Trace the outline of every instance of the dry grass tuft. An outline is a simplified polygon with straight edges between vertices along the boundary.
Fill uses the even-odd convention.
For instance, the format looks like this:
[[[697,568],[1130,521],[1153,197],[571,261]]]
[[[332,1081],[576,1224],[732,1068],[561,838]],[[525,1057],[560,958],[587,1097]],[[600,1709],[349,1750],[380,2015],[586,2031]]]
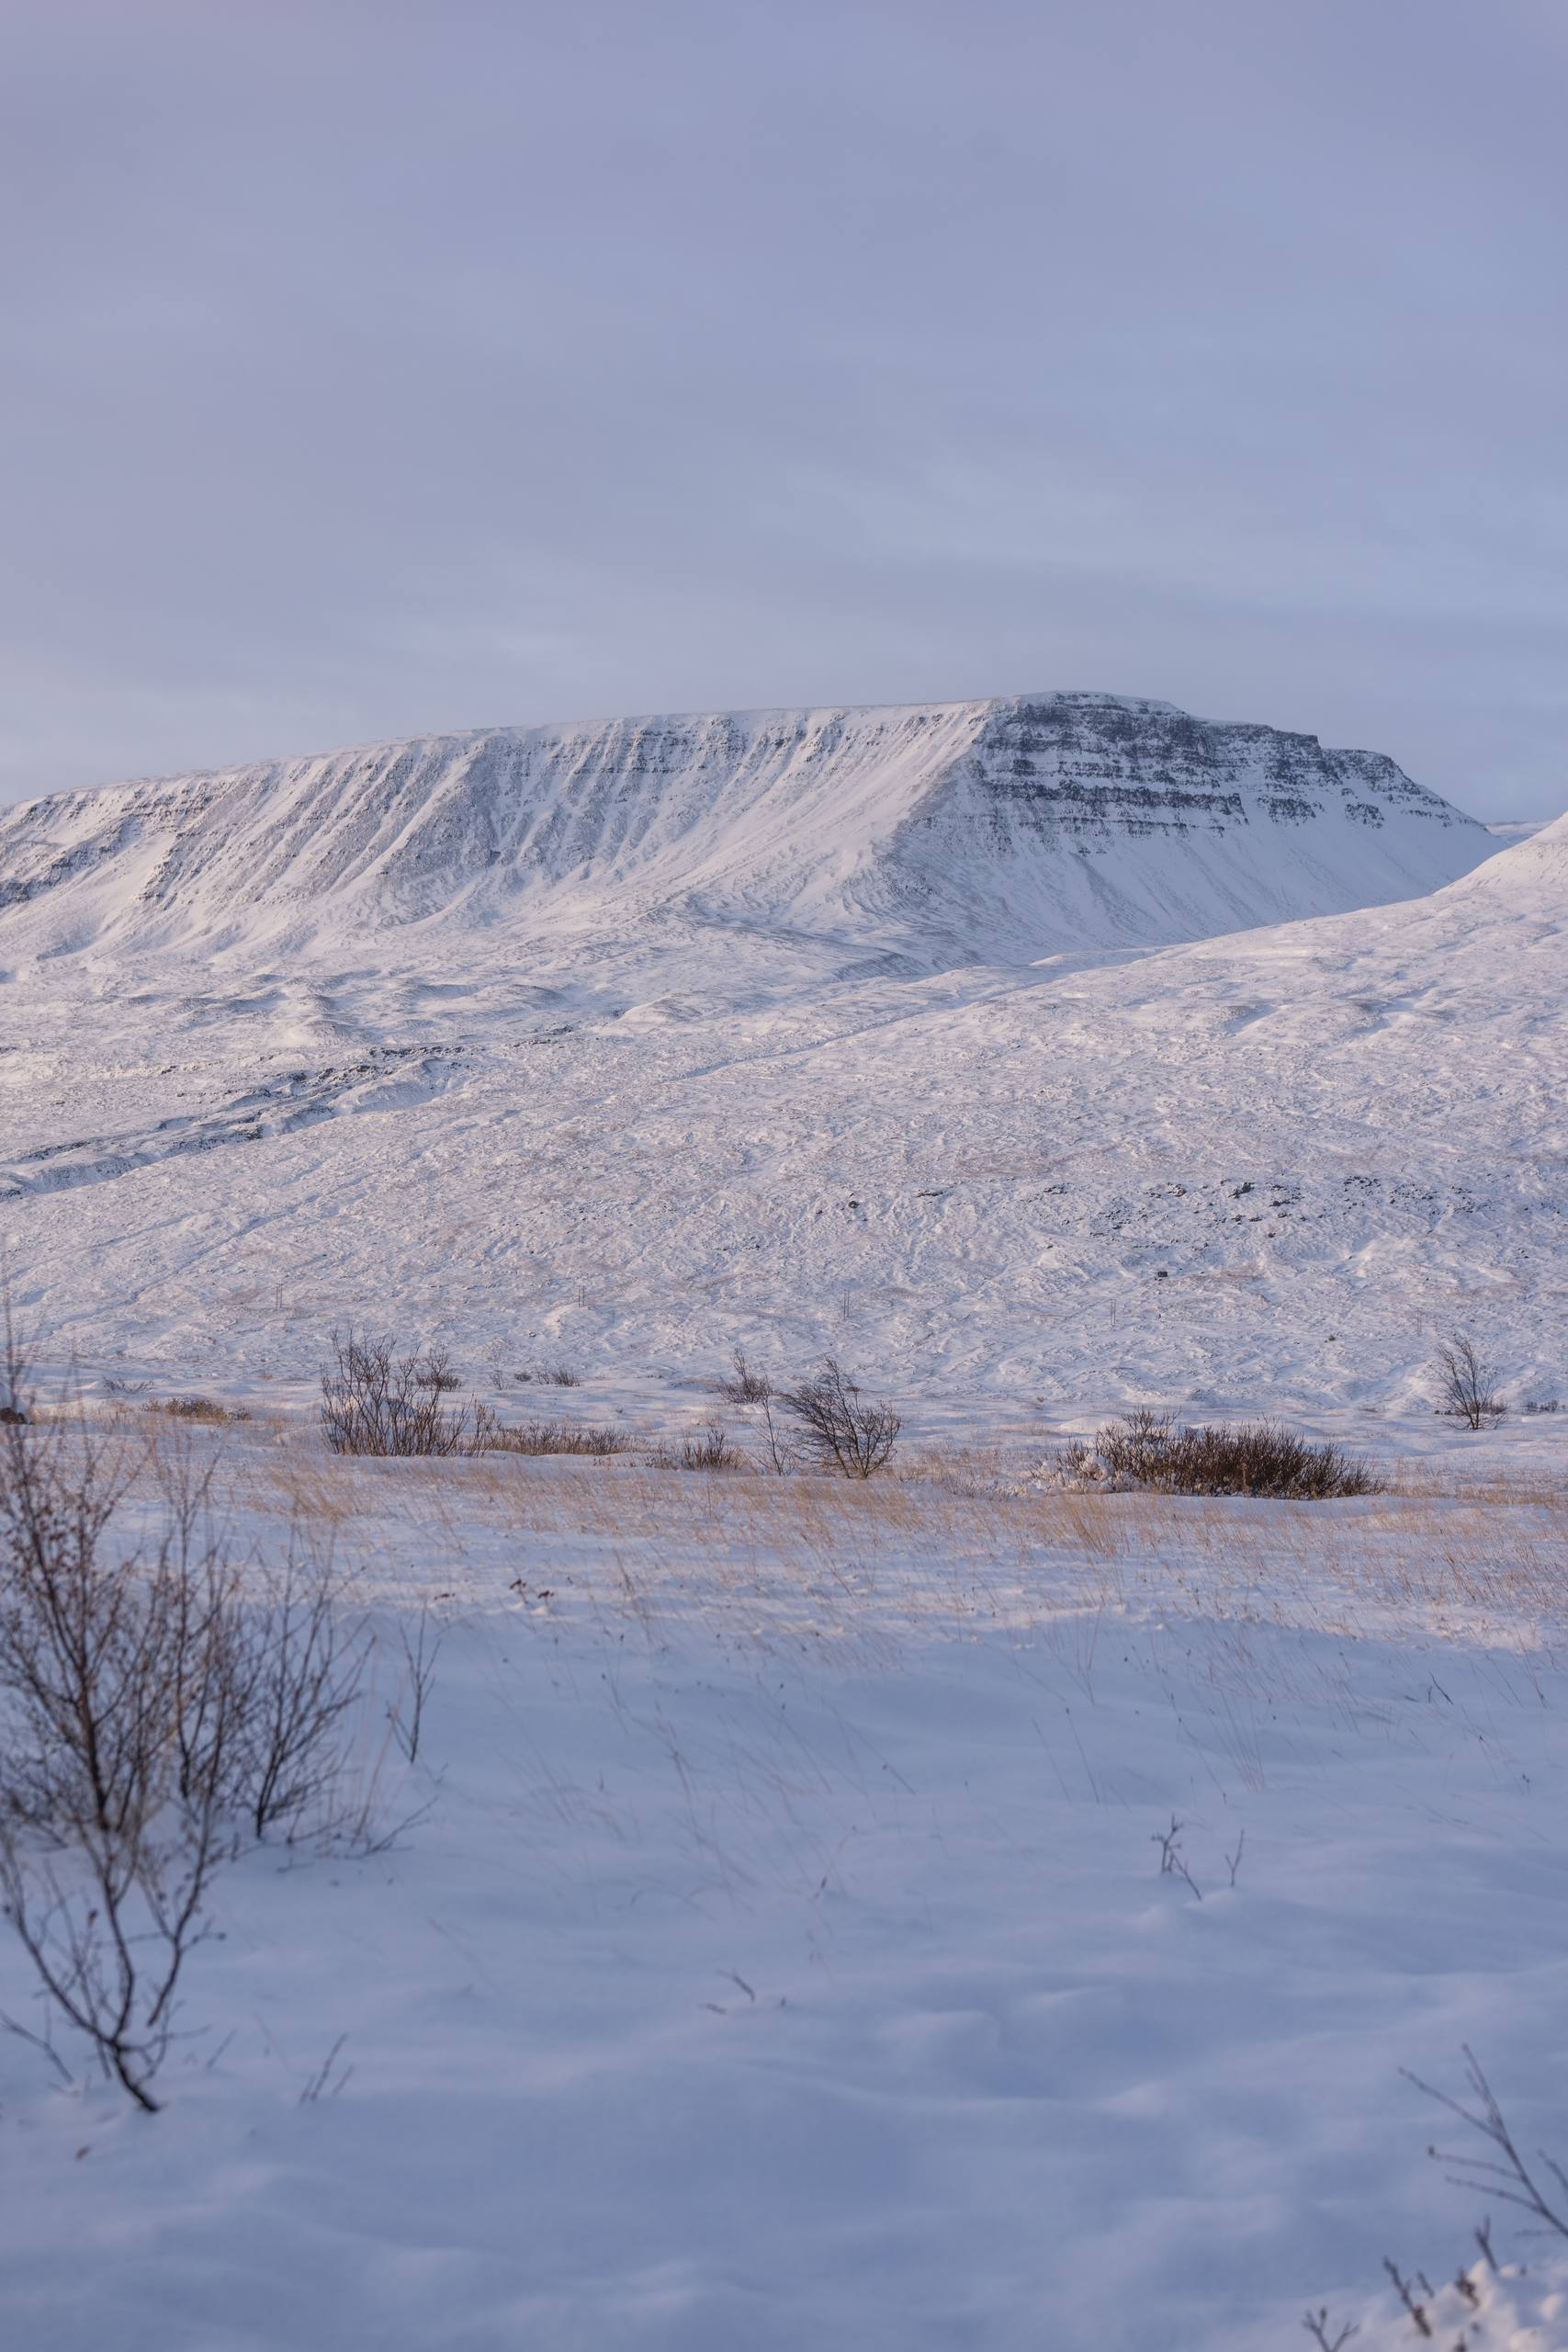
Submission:
[[[246,1408],[226,1406],[208,1396],[196,1396],[146,1399],[142,1410],[177,1420],[224,1427],[246,1421],[250,1417]]]
[[[660,1443],[649,1452],[648,1458],[652,1466],[698,1472],[722,1472],[743,1471],[755,1467],[747,1454],[730,1441],[723,1423],[716,1419],[695,1432],[687,1433],[678,1444]]]
[[[540,1419],[518,1425],[504,1425],[491,1420],[482,1431],[479,1451],[491,1453],[508,1453],[531,1456],[571,1455],[601,1458],[626,1453],[634,1442],[628,1432],[612,1425],[592,1425]]]

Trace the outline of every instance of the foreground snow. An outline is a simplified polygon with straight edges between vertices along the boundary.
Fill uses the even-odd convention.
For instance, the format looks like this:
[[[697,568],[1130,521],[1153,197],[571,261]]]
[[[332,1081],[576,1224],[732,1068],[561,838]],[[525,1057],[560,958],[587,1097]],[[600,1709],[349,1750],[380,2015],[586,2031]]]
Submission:
[[[1563,2151],[1563,1438],[1568,1377],[1561,1175],[1568,1143],[1568,819],[1425,899],[1147,953],[1148,941],[1439,879],[1481,852],[1402,779],[1292,752],[1316,816],[1267,808],[1285,751],[1190,739],[1179,713],[1097,703],[1091,731],[1122,761],[1079,849],[1056,838],[1089,720],[1062,709],[1024,819],[1005,815],[1045,719],[1021,705],[687,727],[666,737],[446,744],[18,812],[0,888],[0,1250],[15,1306],[94,1411],[201,1388],[245,1408],[221,1466],[236,1544],[273,1554],[301,1526],[355,1566],[383,1660],[354,1791],[397,1836],[372,1855],[251,1852],[220,1888],[221,1938],[197,1956],[165,2113],[150,2121],[0,2036],[0,2335],[57,2352],[334,2352],[344,2345],[637,2352],[1125,2352],[1298,2342],[1308,2308],[1383,2352],[1405,2332],[1380,2265],[1452,2279],[1480,2217],[1424,2155],[1435,2118],[1398,2069],[1450,2083],[1472,2044],[1525,2141]],[[308,1408],[332,1329],[353,1323],[439,1344],[503,1419],[555,1410],[671,1435],[707,1415],[732,1347],[777,1374],[830,1350],[907,1414],[906,1474],[863,1488],[520,1460],[347,1465],[320,1453]],[[1202,1414],[1277,1411],[1387,1458],[1404,1491],[1355,1506],[1193,1506],[1048,1491],[1035,1473],[1052,1435],[1134,1400]],[[1432,1414],[1434,1346],[1472,1330],[1516,1410],[1504,1433],[1470,1440]],[[1551,2265],[1486,2286],[1486,2346],[1568,2344]],[[1257,801],[1189,820],[1185,771],[1148,836],[1145,775],[1118,740],[1158,740]],[[421,1622],[443,1636],[422,1755],[405,1770],[383,1718]],[[1387,797],[1385,842],[1438,841],[1447,864],[1359,871],[1360,786]],[[550,782],[550,823],[496,833],[520,772]],[[17,1952],[0,1939],[0,2008],[36,2024]],[[1043,913],[1063,953],[1008,964]],[[1258,849],[1294,826],[1289,871]]]
[[[360,1768],[401,1837],[370,1860],[252,1853],[220,1890],[222,1935],[195,1963],[167,2113],[138,2119],[86,2075],[68,2092],[22,2041],[0,2039],[0,2335],[63,2352],[338,2352],[343,2346],[600,2352],[889,2352],[1184,2346],[1234,2352],[1299,2341],[1305,2307],[1359,2321],[1380,2352],[1404,2340],[1382,2278],[1385,2254],[1441,2281],[1473,2256],[1476,2211],[1425,2156],[1436,2117],[1397,2069],[1450,2085],[1473,2044],[1524,2140],[1568,2154],[1561,1889],[1568,1859],[1568,1679],[1560,1658],[1567,1502],[1551,1486],[1478,1502],[1408,1494],[1343,1506],[1190,1505],[1128,1497],[1015,1497],[956,1460],[866,1487],[508,1461],[345,1465],[297,1426],[254,1420],[228,1436],[222,1475],[237,1538],[276,1547],[289,1521],[333,1532],[380,1626],[389,1696],[398,1640],[428,1605],[444,1636],[420,1762],[406,1771],[373,1729]],[[1568,2342],[1551,2272],[1507,2289],[1535,2332],[1476,2338],[1540,2347]],[[0,2007],[30,2018],[17,1955],[0,1943]],[[1158,1868],[1173,1815],[1185,1876]]]

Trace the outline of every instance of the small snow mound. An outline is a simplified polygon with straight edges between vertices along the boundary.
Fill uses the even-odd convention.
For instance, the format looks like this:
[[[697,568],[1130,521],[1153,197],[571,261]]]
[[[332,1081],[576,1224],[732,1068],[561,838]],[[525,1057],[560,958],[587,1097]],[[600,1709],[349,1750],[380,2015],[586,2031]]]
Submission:
[[[1111,1470],[1092,1448],[1077,1441],[1054,1455],[1048,1456],[1007,1490],[1017,1497],[1055,1493],[1122,1493],[1135,1491],[1134,1481]]]
[[[1388,2308],[1364,2323],[1354,2339],[1358,2352],[1405,2352],[1420,2337],[1440,2352],[1563,2352],[1568,2346],[1568,2265],[1505,2265],[1496,2269],[1480,2261],[1430,2297],[1416,2290],[1426,2326],[1422,2330],[1404,2307]]]

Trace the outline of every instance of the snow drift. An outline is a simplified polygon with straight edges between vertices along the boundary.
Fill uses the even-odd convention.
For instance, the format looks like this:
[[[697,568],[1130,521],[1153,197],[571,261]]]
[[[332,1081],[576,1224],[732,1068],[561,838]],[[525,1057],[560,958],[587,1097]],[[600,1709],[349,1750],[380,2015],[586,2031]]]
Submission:
[[[103,947],[305,948],[418,925],[429,931],[621,929],[665,916],[865,943],[942,961],[1030,959],[1058,950],[1158,944],[1421,895],[1461,876],[1494,850],[1486,830],[1411,780],[1388,758],[1257,725],[1199,720],[1168,704],[1085,693],[939,705],[721,715],[440,736],[42,800],[0,814],[0,946],[19,956]]]

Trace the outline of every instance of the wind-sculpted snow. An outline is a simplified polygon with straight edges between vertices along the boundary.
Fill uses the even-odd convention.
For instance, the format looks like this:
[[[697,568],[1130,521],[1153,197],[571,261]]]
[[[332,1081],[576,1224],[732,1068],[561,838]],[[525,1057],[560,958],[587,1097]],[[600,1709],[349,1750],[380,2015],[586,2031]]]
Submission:
[[[611,1386],[709,1377],[737,1343],[777,1371],[833,1350],[900,1394],[1081,1417],[1131,1400],[1206,1410],[1430,1411],[1433,1349],[1454,1328],[1476,1332],[1516,1404],[1568,1400],[1568,820],[1426,899],[1139,954],[929,969],[807,938],[670,919],[642,934],[402,933],[423,962],[386,962],[384,934],[339,961],[196,970],[186,956],[45,959],[0,986],[0,1232],[18,1306],[77,1356],[109,1353],[209,1385],[258,1372],[310,1383],[332,1323],[369,1317],[453,1344],[471,1369],[547,1350]]]
[[[12,960],[107,949],[337,954],[376,931],[389,957],[421,952],[405,933],[645,929],[656,918],[805,935],[940,965],[1164,943],[1421,894],[1472,868],[1495,846],[1484,830],[1371,752],[1325,750],[1314,737],[1193,718],[1165,703],[1065,694],[907,707],[733,714],[443,736],[36,802],[0,816],[0,956]]]
[[[459,1057],[412,1047],[376,1047],[346,1068],[285,1071],[241,1091],[234,1098],[107,1136],[72,1136],[21,1151],[12,1165],[0,1164],[0,1202],[112,1179],[170,1159],[294,1133],[321,1120],[358,1112],[402,1108],[429,1099],[455,1080]]]
[[[1142,706],[1059,697],[998,706],[479,737],[36,805],[0,829],[0,1277],[40,1385],[109,1426],[126,1510],[97,1556],[151,1558],[172,1498],[197,1497],[244,1574],[332,1556],[377,1647],[331,1849],[235,1850],[164,2071],[168,2110],[139,2132],[0,1935],[1,2338],[72,2352],[230,2346],[920,2352],[1290,2344],[1407,2339],[1382,2254],[1449,2277],[1484,2207],[1427,2159],[1432,2105],[1394,2070],[1445,2086],[1476,2045],[1525,2147],[1560,2151],[1561,1872],[1567,1853],[1562,1459],[1568,1385],[1568,819],[1505,851],[1383,763]],[[1055,1440],[1134,1403],[1205,1418],[1279,1412],[1400,1472],[1403,1490],[1321,1504],[1064,1492]],[[615,1423],[615,1456],[389,1462],[330,1455],[319,1427],[322,1363],[349,1328],[449,1351],[462,1393],[506,1421]],[[760,1475],[773,1408],[715,1392],[735,1350],[780,1380],[831,1353],[904,1416],[897,1463],[872,1485],[675,1469],[714,1413]],[[1430,2297],[1442,2344],[1561,2346],[1568,2280],[1547,2246],[1519,2270],[1504,2214],[1492,2270]],[[1509,1419],[1476,1436],[1433,1414],[1433,1350],[1460,1329],[1495,1363]],[[1420,886],[1423,859],[1459,874],[1424,897],[1162,945],[1238,910]]]

